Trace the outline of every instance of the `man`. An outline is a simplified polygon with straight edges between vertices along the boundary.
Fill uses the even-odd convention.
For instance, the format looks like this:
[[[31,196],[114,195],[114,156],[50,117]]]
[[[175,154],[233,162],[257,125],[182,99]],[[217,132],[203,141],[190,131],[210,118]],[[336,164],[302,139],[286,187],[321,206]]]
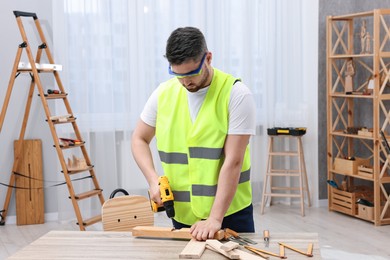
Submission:
[[[150,197],[161,205],[161,201],[158,183],[158,174],[154,168],[149,143],[156,135],[157,147],[165,174],[169,180],[174,197],[175,216],[172,221],[175,228],[190,227],[191,235],[198,240],[205,240],[213,237],[218,230],[228,227],[238,232],[254,232],[252,199],[250,179],[250,167],[249,142],[250,136],[255,134],[255,107],[252,95],[247,87],[233,76],[211,67],[212,53],[208,51],[205,39],[201,31],[193,27],[179,28],[172,32],[167,42],[165,58],[169,61],[169,74],[176,76],[161,84],[153,93],[147,102],[132,137],[132,149],[134,158],[144,175],[150,187]]]

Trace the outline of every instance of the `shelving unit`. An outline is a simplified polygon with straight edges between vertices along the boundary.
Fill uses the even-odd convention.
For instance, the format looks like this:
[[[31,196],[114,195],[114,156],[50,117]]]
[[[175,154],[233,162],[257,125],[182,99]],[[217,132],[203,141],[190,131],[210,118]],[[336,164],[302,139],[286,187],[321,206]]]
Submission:
[[[328,161],[328,181],[334,181],[328,188],[329,210],[336,211],[372,222],[376,225],[383,225],[390,224],[390,151],[386,150],[385,142],[390,135],[390,9],[376,9],[372,11],[338,16],[327,16],[327,139]],[[363,199],[374,204],[370,206],[357,203],[358,199]],[[380,131],[385,132],[385,138],[381,137]]]

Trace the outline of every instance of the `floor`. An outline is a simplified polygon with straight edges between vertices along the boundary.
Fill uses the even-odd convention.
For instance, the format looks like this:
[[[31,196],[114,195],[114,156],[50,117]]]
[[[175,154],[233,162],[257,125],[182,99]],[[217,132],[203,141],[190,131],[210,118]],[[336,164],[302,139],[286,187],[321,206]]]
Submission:
[[[256,229],[260,237],[263,229],[269,229],[272,238],[272,232],[315,232],[319,234],[319,240],[322,259],[364,260],[383,260],[390,259],[390,225],[376,227],[372,223],[353,218],[336,212],[329,212],[327,208],[306,208],[306,216],[301,218],[299,206],[290,206],[278,204],[265,209],[264,215],[259,214],[260,210],[258,206],[255,206],[255,221]],[[41,225],[35,225],[17,226],[10,223],[0,227],[0,259],[5,259],[22,248],[46,233],[51,230],[78,230],[78,226],[74,224],[74,220],[67,223],[48,222]],[[169,226],[170,223],[164,212],[156,214],[156,225],[161,226]],[[101,230],[101,225],[97,224],[87,230]]]

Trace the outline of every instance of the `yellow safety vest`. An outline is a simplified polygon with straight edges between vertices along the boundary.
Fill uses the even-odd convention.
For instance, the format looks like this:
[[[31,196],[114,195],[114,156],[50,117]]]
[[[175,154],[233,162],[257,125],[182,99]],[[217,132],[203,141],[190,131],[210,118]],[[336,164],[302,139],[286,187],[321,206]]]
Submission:
[[[176,214],[175,220],[184,224],[191,225],[202,219],[207,219],[214,201],[217,188],[219,173],[224,160],[223,148],[228,131],[228,108],[232,86],[236,80],[234,77],[214,68],[214,75],[204,101],[194,122],[191,121],[186,90],[176,78],[166,81],[160,88],[158,96],[158,104],[156,126],[156,134],[157,146],[164,171],[169,180],[174,197],[174,205]],[[245,154],[240,179],[236,193],[226,215],[230,215],[250,205],[252,201],[252,194],[250,180],[250,157],[248,144]]]

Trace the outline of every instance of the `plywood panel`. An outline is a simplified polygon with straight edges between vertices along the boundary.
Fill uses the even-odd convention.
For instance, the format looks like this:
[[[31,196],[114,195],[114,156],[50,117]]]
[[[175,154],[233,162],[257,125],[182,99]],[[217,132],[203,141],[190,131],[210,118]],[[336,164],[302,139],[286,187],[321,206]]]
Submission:
[[[44,196],[42,166],[42,147],[41,140],[36,139],[32,140],[23,140],[21,148],[20,157],[15,169],[16,175],[16,212],[17,225],[40,224],[44,223]],[[14,148],[15,162],[17,157],[16,153],[17,145],[19,141],[14,141]]]

